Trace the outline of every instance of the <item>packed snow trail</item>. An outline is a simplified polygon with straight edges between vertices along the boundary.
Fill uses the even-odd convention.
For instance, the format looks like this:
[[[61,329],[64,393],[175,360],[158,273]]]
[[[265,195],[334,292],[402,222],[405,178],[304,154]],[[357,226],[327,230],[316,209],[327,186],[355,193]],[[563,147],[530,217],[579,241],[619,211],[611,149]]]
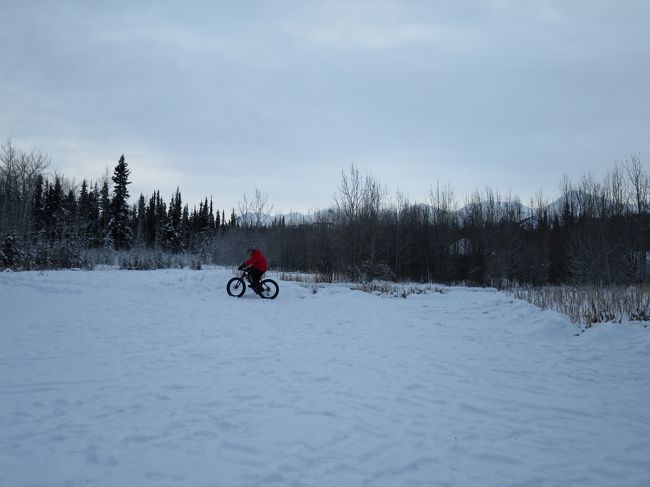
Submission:
[[[248,292],[241,300],[227,296],[224,287],[231,273],[222,269],[142,272],[116,271],[2,273],[0,281],[0,486],[320,486],[647,486],[650,478],[650,342],[648,330],[638,325],[603,325],[582,333],[563,316],[542,311],[493,290],[450,288],[446,294],[411,295],[407,299],[379,297],[337,285],[321,286],[316,293],[297,283],[280,281],[280,297],[270,302]]]

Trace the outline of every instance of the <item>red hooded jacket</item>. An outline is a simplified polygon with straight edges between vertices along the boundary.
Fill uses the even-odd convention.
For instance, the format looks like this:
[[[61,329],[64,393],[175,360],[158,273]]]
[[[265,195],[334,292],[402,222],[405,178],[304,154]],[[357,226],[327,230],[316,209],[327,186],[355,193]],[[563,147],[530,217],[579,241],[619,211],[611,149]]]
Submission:
[[[266,272],[268,270],[268,266],[267,262],[265,258],[259,249],[252,250],[250,257],[242,264],[249,266],[262,272]]]

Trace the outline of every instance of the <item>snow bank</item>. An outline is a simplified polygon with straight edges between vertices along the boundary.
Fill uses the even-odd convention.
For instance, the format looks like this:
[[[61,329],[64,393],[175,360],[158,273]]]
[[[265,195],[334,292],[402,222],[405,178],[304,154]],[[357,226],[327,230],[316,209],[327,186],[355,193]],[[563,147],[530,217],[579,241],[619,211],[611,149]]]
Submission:
[[[650,344],[648,330],[638,326],[601,325],[582,333],[563,316],[541,310],[492,290],[453,288],[448,292],[388,299],[330,284],[313,291],[296,283],[282,282],[278,299],[266,302],[249,293],[240,299],[227,297],[224,286],[231,274],[221,269],[202,270],[12,273],[0,274],[0,485],[5,486],[166,486],[359,486],[443,485],[456,486],[556,485],[621,486],[646,485],[650,476],[650,382],[648,371]]]

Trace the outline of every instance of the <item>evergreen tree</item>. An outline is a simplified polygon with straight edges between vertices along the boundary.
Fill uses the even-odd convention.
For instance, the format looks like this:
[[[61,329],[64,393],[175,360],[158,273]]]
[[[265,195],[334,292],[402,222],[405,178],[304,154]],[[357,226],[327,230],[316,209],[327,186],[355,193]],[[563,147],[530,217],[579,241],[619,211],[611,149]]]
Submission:
[[[146,219],[147,211],[146,205],[145,198],[143,194],[141,194],[138,201],[135,220],[134,224],[136,245],[142,248],[145,244],[145,239]]]
[[[156,227],[155,236],[155,246],[158,248],[165,248],[165,239],[164,235],[166,230],[167,222],[167,212],[166,205],[160,196],[160,192],[157,190],[155,198],[155,217],[154,219]]]
[[[113,196],[110,207],[110,221],[109,226],[114,248],[118,250],[129,249],[133,236],[130,224],[130,212],[128,204],[129,193],[128,190],[130,171],[127,166],[124,155],[122,155],[119,160],[114,170],[114,174],[112,180],[114,184],[113,189]]]
[[[97,232],[97,236],[99,244],[108,247],[112,247],[109,225],[110,221],[110,198],[108,181],[104,179],[102,186],[99,192],[99,215]]]
[[[156,243],[156,230],[157,226],[156,217],[156,192],[150,197],[148,205],[146,209],[145,223],[144,240],[145,244],[147,248],[151,248],[155,247]]]
[[[67,241],[76,240],[79,224],[79,204],[74,191],[70,189],[64,199],[64,234]]]
[[[181,195],[178,187],[172,199],[170,205],[164,232],[165,243],[172,252],[177,253],[182,250],[183,242],[182,230],[181,226],[182,220],[182,204]]]
[[[3,242],[2,246],[0,250],[0,264],[5,268],[11,268],[17,264],[19,259],[21,255],[21,251],[20,251],[17,237],[13,233],[9,233],[5,238]]]
[[[90,209],[90,198],[88,190],[88,182],[84,179],[81,186],[79,200],[79,215],[80,219],[83,223],[87,223],[89,217]]]
[[[100,191],[96,182],[90,186],[93,188],[89,191],[88,200],[88,222],[87,226],[89,245],[95,248],[100,246],[102,241],[100,222]]]
[[[90,207],[91,199],[86,179],[82,181],[78,203],[78,216],[79,222],[77,232],[78,230],[82,245],[87,246],[89,245],[90,229]]]
[[[43,200],[44,188],[44,180],[43,176],[39,174],[36,178],[32,195],[32,203],[31,207],[32,215],[32,227],[34,231],[38,233],[43,231],[45,226],[44,217],[44,205]]]
[[[60,227],[62,223],[62,218],[64,213],[63,208],[63,198],[61,180],[59,176],[56,176],[54,184],[48,183],[46,186],[46,194],[44,212],[45,227],[48,239],[50,242],[54,242],[60,233]]]
[[[207,196],[205,202],[200,204],[199,219],[199,231],[204,232],[208,228],[210,224],[209,219],[209,210]]]
[[[183,209],[180,227],[180,231],[181,237],[183,244],[183,249],[188,249],[190,245],[191,238],[190,234],[189,213],[189,208],[187,204],[186,204]]]

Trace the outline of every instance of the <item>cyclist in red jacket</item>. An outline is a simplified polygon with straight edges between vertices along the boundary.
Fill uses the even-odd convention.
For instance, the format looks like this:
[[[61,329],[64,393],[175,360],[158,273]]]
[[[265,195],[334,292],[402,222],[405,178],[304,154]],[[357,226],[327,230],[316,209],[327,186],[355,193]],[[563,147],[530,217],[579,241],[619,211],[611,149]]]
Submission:
[[[259,249],[255,248],[249,248],[248,253],[249,257],[239,266],[238,270],[243,270],[247,268],[252,281],[252,287],[255,292],[259,294],[260,288],[260,279],[264,273],[268,270],[268,265],[266,259]]]

